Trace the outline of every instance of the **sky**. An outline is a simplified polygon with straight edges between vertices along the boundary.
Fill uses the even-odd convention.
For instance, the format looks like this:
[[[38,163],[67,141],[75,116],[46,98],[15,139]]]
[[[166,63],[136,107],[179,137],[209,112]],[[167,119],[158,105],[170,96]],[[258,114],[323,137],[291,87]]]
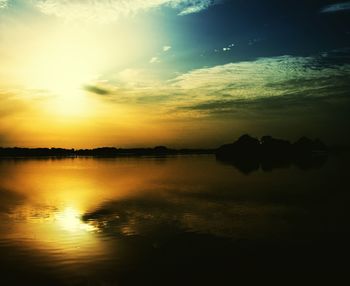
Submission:
[[[350,121],[350,1],[208,0],[0,0],[0,146],[87,148],[102,146],[137,147],[164,145],[175,148],[188,147],[216,147],[233,141],[242,134],[247,133],[257,137],[269,135],[293,141],[304,135],[322,139],[329,144],[350,144],[348,128]]]

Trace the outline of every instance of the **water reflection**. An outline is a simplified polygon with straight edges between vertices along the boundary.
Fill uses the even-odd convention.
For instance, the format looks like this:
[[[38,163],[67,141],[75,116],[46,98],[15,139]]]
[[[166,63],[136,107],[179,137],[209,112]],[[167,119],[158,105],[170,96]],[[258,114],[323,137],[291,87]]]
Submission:
[[[73,233],[84,232],[89,232],[97,230],[97,228],[92,225],[85,223],[81,220],[81,216],[82,214],[77,210],[71,207],[67,207],[62,211],[58,213],[55,215],[55,219],[59,225],[62,229],[63,230]]]
[[[94,226],[83,222],[81,218],[82,213],[71,207],[65,207],[61,208],[53,206],[34,205],[26,203],[12,209],[1,216],[2,224],[7,224],[12,226],[2,233],[2,243],[23,247],[48,254],[50,257],[52,254],[54,259],[58,259],[56,263],[65,264],[69,261],[81,261],[86,257],[92,258],[104,254],[104,249],[100,242],[94,234],[97,230]]]
[[[342,248],[344,256],[348,253],[341,239],[347,240],[349,214],[345,206],[350,200],[346,191],[348,184],[346,167],[332,161],[307,172],[295,167],[279,169],[267,173],[259,170],[247,176],[228,165],[218,163],[213,155],[196,157],[36,160],[0,160],[0,229],[1,273],[8,285],[28,283],[38,285],[126,285],[150,282],[161,285],[179,284],[185,276],[195,284],[226,282],[233,270],[237,274],[259,270],[276,272],[284,265],[276,262],[283,261],[285,265],[297,265],[302,270],[309,269],[310,263],[314,263],[314,269],[324,269],[327,263],[319,258],[318,246],[323,245],[323,254],[329,259],[339,259],[339,255],[331,254],[325,243],[330,241]],[[24,275],[12,276],[15,271]]]
[[[229,159],[223,158],[217,158],[218,161],[224,164],[231,165],[241,172],[245,174],[249,174],[257,171],[261,169],[266,172],[271,171],[278,169],[286,169],[290,168],[294,166],[303,170],[307,170],[318,169],[322,168],[326,163],[328,158],[328,154],[312,154],[310,155],[295,157],[282,156],[266,158],[248,157],[243,156]]]

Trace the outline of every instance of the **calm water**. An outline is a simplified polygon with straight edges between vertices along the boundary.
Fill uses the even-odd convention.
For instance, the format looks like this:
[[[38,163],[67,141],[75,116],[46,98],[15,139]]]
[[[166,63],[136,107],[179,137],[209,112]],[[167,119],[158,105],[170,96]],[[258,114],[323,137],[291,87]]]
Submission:
[[[66,159],[0,160],[0,285],[233,285],[235,281],[267,278],[284,281],[280,286],[293,279],[344,279],[349,267],[350,196],[348,159],[343,156],[329,158],[326,164],[315,169],[303,170],[293,167],[265,172],[261,170],[246,175],[233,166],[217,162],[213,156],[188,156],[164,158]]]

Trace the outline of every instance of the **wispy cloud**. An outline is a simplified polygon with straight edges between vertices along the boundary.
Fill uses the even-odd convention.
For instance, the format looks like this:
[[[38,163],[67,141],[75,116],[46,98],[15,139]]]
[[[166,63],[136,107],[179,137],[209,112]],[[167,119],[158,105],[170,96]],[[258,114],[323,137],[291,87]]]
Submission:
[[[85,90],[92,93],[99,95],[108,95],[109,91],[106,89],[101,88],[95,85],[88,85],[84,87]]]
[[[170,46],[164,46],[163,49],[164,53],[165,52],[169,51],[172,47]]]
[[[8,0],[0,0],[0,9],[5,8],[8,6]]]
[[[340,65],[328,63],[323,65],[327,58],[317,57],[303,57],[281,56],[270,58],[261,58],[254,61],[239,62],[216,66],[209,68],[197,69],[189,72],[178,77],[174,80],[174,85],[182,89],[203,89],[215,91],[231,91],[235,93],[248,87],[253,88],[255,93],[257,88],[265,89],[255,96],[259,96],[272,91],[267,86],[293,80],[311,80],[319,78],[328,78],[338,75],[350,75],[350,65]]]
[[[213,4],[213,1],[211,0],[191,0],[189,1],[182,1],[185,3],[178,3],[180,4],[175,3],[175,8],[177,4],[178,5],[182,6],[181,13],[180,11],[179,15],[186,15],[200,12],[201,11],[206,9]],[[182,2],[180,1],[175,1],[178,2]]]
[[[316,102],[323,99],[338,99],[346,96],[350,87],[348,80],[350,76],[350,59],[345,54],[341,64],[338,62],[341,55],[337,52],[313,57],[303,57],[285,56],[269,58],[263,58],[253,61],[241,62],[194,70],[179,76],[172,81],[172,88],[177,91],[189,95],[181,108],[202,113],[225,113],[243,106],[245,110],[248,104],[258,105],[262,104],[267,108],[274,107],[273,103],[278,103],[279,107],[287,106],[291,104]]]
[[[162,103],[158,111],[169,115],[189,117],[200,117],[226,115],[231,114],[232,116],[245,115],[250,111],[254,114],[262,114],[270,111],[282,113],[293,108],[303,108],[308,106],[343,102],[347,100],[350,84],[348,80],[350,76],[350,56],[348,51],[337,51],[308,57],[283,56],[257,59],[253,61],[238,62],[206,68],[196,69],[182,74],[170,80],[160,80],[156,81],[150,77],[151,71],[139,71],[128,70],[120,74],[114,85],[120,87],[114,98],[113,91],[108,96],[116,101],[131,102],[138,104],[147,104]],[[156,62],[156,58],[151,61]]]
[[[350,2],[341,2],[343,3],[339,3],[325,6],[321,11],[323,13],[332,13],[341,11],[350,10]]]
[[[160,61],[158,57],[152,57],[149,62],[149,63],[153,64],[154,63],[159,63]]]
[[[113,21],[119,18],[134,15],[140,12],[156,8],[167,6],[175,9],[179,11],[179,15],[185,15],[199,12],[210,7],[211,5],[216,4],[217,1],[211,0],[69,0],[35,0],[35,4],[40,11],[48,15],[51,15],[72,20],[93,20],[101,22],[106,22]]]

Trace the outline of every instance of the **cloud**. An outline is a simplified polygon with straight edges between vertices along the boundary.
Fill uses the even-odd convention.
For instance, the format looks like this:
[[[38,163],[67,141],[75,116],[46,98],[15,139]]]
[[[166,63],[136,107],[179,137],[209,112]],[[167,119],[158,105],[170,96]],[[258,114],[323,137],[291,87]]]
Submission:
[[[305,104],[319,103],[329,101],[340,102],[347,98],[350,87],[350,57],[348,53],[335,52],[311,57],[304,57],[284,56],[268,58],[262,58],[252,61],[240,62],[193,70],[183,74],[172,80],[169,86],[173,91],[183,95],[181,101],[177,100],[177,109],[185,110],[201,114],[223,114],[239,110],[247,110],[259,106],[268,109],[283,109],[297,106],[301,107]]]
[[[195,69],[177,76],[169,80],[162,80],[151,77],[152,72],[145,70],[124,70],[112,84],[120,88],[113,92],[109,93],[108,99],[118,102],[126,102],[144,107],[151,106],[158,103],[157,114],[171,118],[182,119],[209,117],[218,118],[222,116],[234,118],[282,116],[287,112],[298,116],[302,116],[318,107],[322,111],[316,114],[328,113],[332,110],[350,110],[350,101],[348,97],[350,88],[350,51],[342,50],[307,57],[285,56],[273,57],[233,63],[206,68]],[[338,114],[345,114],[345,111]]]
[[[8,0],[0,0],[0,9],[5,8],[8,6]]]
[[[152,57],[149,62],[149,63],[153,64],[154,63],[160,63],[160,61],[158,57]]]
[[[202,0],[200,1],[196,0],[193,0],[189,1],[174,1],[177,2],[184,2],[182,5],[182,11],[178,14],[181,15],[186,15],[200,12],[201,11],[206,9],[213,4],[213,1],[211,0]],[[176,8],[176,5],[180,5],[181,7],[181,4],[176,4],[175,5]]]
[[[298,88],[298,83],[303,83],[316,89],[316,85],[313,80],[326,79],[326,82],[318,82],[318,84],[331,84],[330,81],[336,77],[346,76],[350,76],[350,64],[346,63],[342,65],[337,63],[340,60],[335,57],[331,58],[332,54],[325,57],[304,57],[284,56],[268,58],[261,58],[254,61],[239,62],[216,66],[209,68],[197,69],[181,75],[172,81],[177,88],[184,90],[204,90],[212,92],[217,92],[239,96],[243,98],[251,98],[263,96],[276,95],[291,91],[288,89]],[[294,83],[289,86],[285,83]]]
[[[216,4],[217,1],[213,0],[69,0],[35,0],[35,5],[42,13],[59,17],[71,20],[92,20],[100,22],[107,22],[117,20],[118,18],[131,16],[143,11],[147,11],[151,9],[163,7],[167,6],[180,11],[178,15],[185,15],[199,12],[210,7],[212,5]]]
[[[325,6],[321,11],[323,13],[331,13],[343,11],[348,10],[350,10],[350,2],[341,2],[343,3],[339,3]]]
[[[85,90],[92,93],[100,95],[108,95],[109,93],[109,91],[108,90],[95,85],[88,85],[84,87]]]
[[[163,49],[164,53],[165,52],[169,51],[172,47],[170,46],[164,46]]]

